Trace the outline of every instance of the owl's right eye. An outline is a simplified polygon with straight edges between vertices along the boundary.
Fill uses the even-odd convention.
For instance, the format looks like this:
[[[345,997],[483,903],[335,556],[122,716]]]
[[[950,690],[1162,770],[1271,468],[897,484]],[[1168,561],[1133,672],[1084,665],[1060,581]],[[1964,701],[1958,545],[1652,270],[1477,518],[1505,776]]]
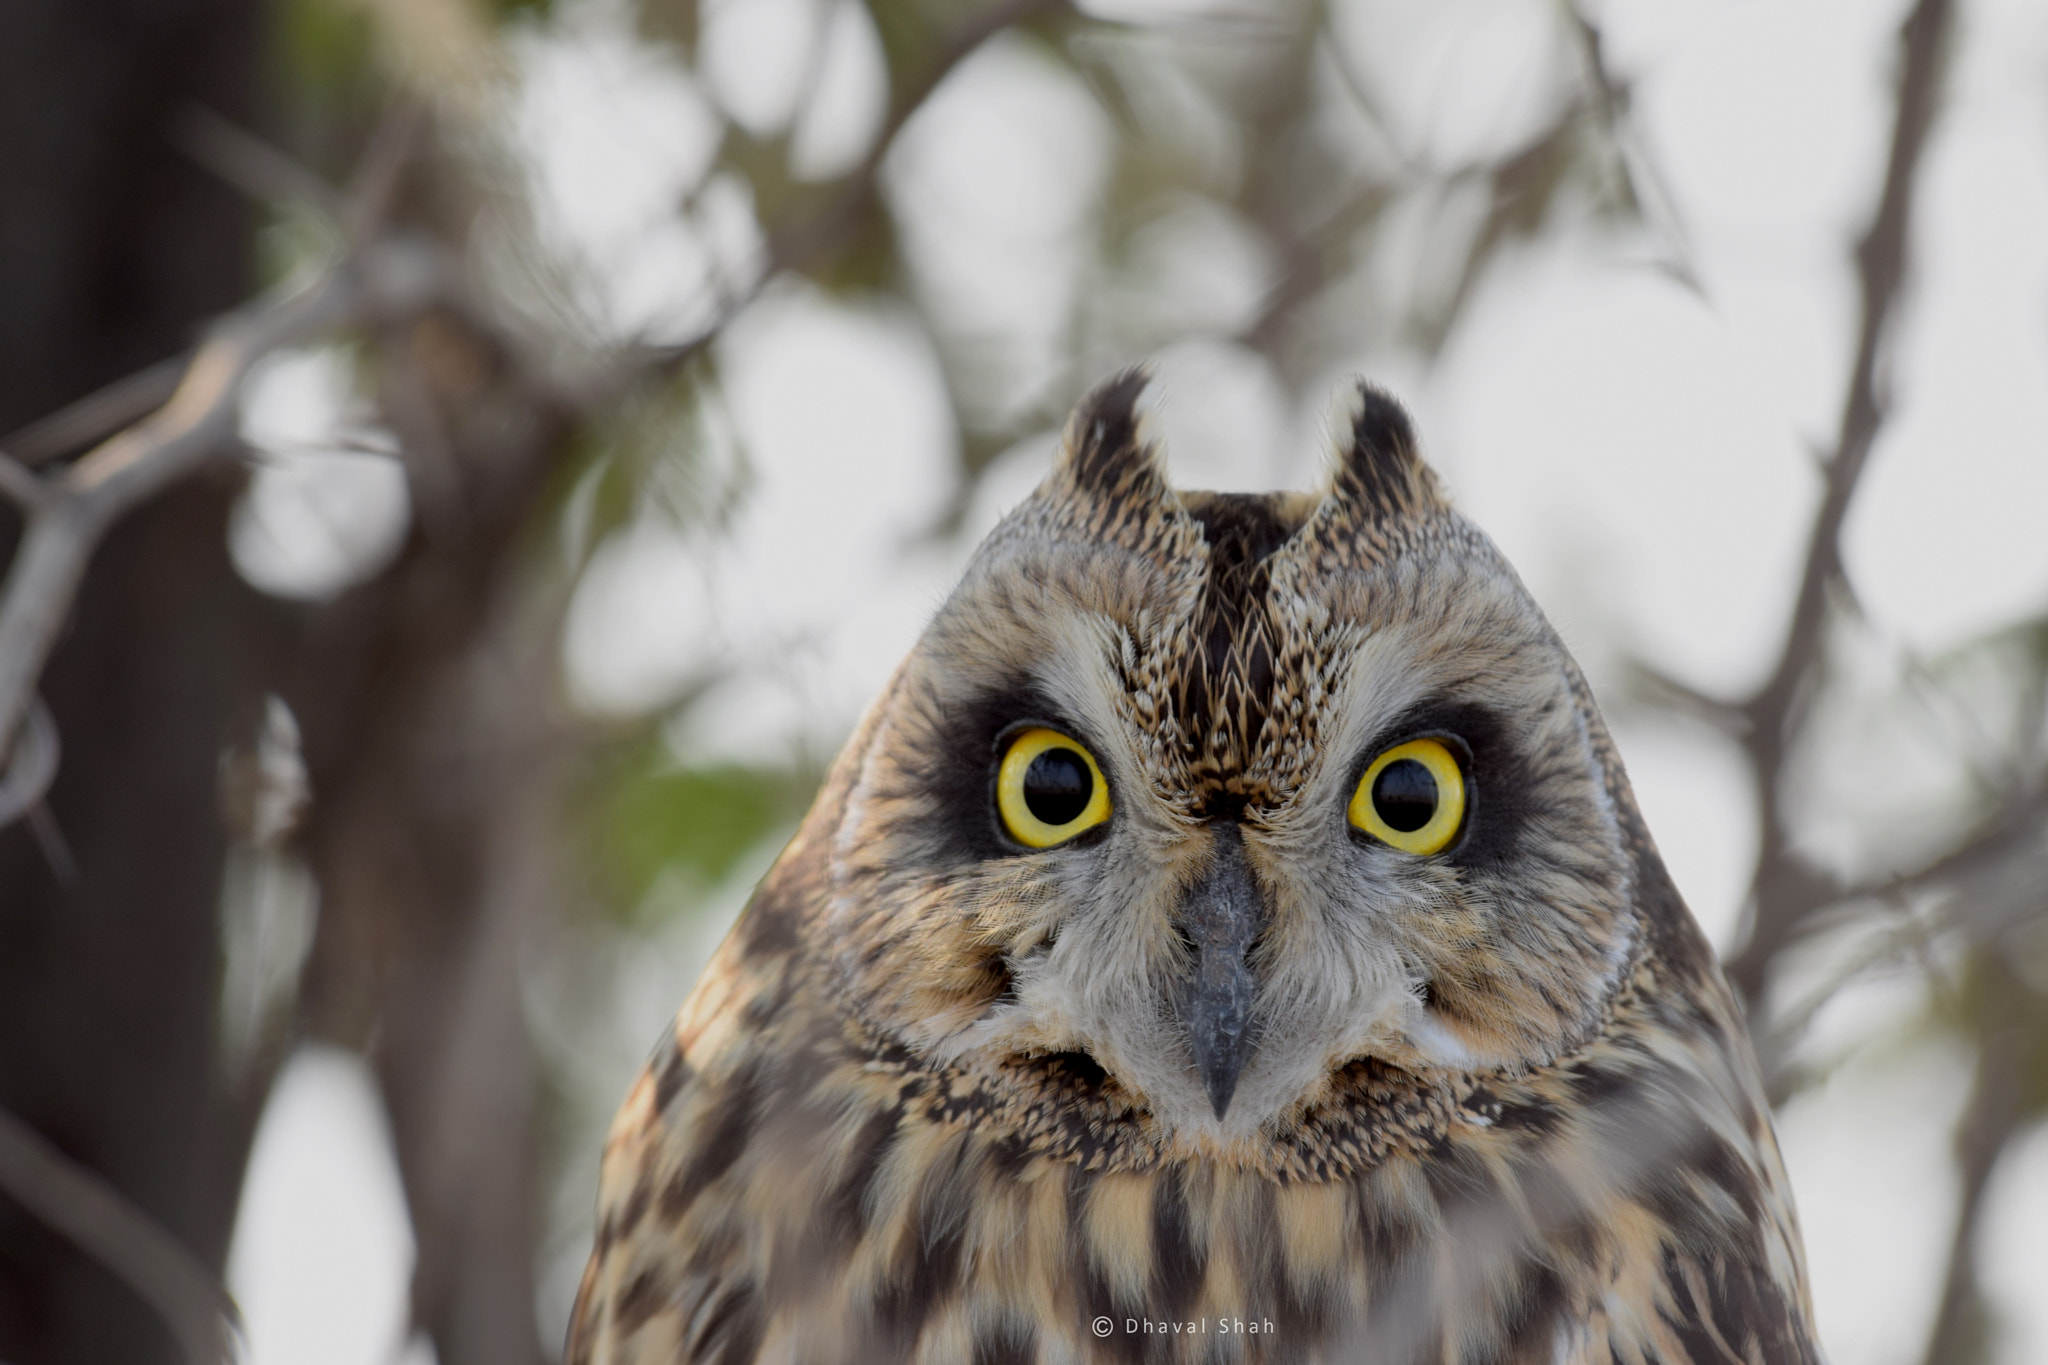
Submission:
[[[1442,741],[1422,737],[1385,750],[1367,767],[1347,808],[1351,825],[1382,843],[1407,853],[1426,856],[1443,850],[1455,839],[1463,824],[1467,801],[1465,779],[1457,759]]]
[[[1107,783],[1093,757],[1082,744],[1056,731],[1036,726],[1018,733],[1003,756],[997,775],[997,810],[1008,835],[1030,848],[1051,848],[1107,820],[1111,812]]]

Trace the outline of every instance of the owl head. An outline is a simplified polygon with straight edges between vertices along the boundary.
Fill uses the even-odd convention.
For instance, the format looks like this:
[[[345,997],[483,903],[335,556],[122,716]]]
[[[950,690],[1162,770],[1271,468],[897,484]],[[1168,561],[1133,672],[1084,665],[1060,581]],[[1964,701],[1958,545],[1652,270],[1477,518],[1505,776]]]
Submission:
[[[1512,1071],[1546,1063],[1596,1030],[1636,936],[1624,779],[1577,667],[1493,543],[1449,506],[1398,404],[1370,385],[1358,388],[1327,484],[1319,493],[1233,494],[1174,491],[1135,411],[1144,376],[1130,372],[1098,389],[1071,419],[1050,477],[990,535],[843,755],[811,828],[827,869],[820,942],[861,1021],[917,1055],[966,1068],[1068,1066],[1121,1093],[1168,1144],[1223,1150],[1312,1106],[1360,1058],[1422,1073]]]

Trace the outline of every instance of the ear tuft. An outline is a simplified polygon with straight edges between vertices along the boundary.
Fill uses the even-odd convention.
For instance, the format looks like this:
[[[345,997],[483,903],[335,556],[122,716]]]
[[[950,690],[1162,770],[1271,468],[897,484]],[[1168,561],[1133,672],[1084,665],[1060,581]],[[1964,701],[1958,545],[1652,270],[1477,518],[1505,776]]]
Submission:
[[[1132,366],[1099,385],[1083,399],[1068,422],[1054,472],[1077,491],[1099,499],[1120,501],[1164,495],[1167,487],[1156,448],[1144,438],[1136,405],[1151,381],[1147,369]]]
[[[1349,438],[1341,452],[1326,498],[1351,512],[1351,520],[1368,522],[1421,515],[1446,505],[1435,475],[1421,457],[1410,418],[1397,399],[1368,381],[1360,381],[1351,419]]]

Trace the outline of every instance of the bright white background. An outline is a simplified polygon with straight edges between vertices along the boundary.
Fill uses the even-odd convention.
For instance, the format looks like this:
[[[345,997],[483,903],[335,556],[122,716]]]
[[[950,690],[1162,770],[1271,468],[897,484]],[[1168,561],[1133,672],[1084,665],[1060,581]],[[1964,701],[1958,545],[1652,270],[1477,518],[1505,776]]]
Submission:
[[[1392,347],[1334,358],[1323,400],[1296,412],[1257,354],[1221,339],[1258,301],[1268,264],[1227,217],[1196,211],[1160,230],[1152,307],[1179,309],[1190,339],[1158,354],[1153,406],[1179,483],[1223,487],[1305,486],[1316,477],[1337,385],[1363,371],[1400,391],[1462,507],[1498,540],[1609,698],[1623,650],[1716,693],[1752,687],[1774,655],[1819,485],[1810,453],[1832,442],[1855,323],[1849,247],[1874,202],[1889,131],[1898,0],[1613,0],[1596,8],[1614,66],[1635,81],[1637,118],[1668,197],[1661,248],[1637,234],[1560,233],[1501,261],[1435,367]],[[908,319],[794,287],[771,289],[718,345],[729,408],[712,415],[707,460],[746,458],[744,490],[728,526],[693,535],[651,516],[600,546],[569,618],[564,663],[581,705],[622,714],[657,705],[715,658],[736,669],[672,736],[686,758],[830,751],[909,644],[980,534],[1046,470],[1049,433],[1003,454],[974,495],[959,536],[923,535],[954,493],[957,441],[931,345]],[[1849,575],[1868,617],[1872,668],[1940,651],[2048,601],[2048,8],[2029,0],[1968,0],[1915,216],[1916,261],[1890,377],[1893,408],[1845,530]],[[743,190],[715,183],[680,227],[669,208],[708,162],[720,118],[769,129],[788,117],[799,76],[783,39],[797,0],[707,3],[704,80],[634,41],[617,9],[594,1],[520,43],[520,127],[548,232],[588,264],[601,311],[619,330],[685,336],[703,317],[705,281],[744,270],[757,241]],[[1916,1361],[1932,1315],[1955,1195],[1946,1148],[1968,1065],[1933,1045],[1886,1042],[1921,987],[1903,976],[1855,988],[1822,1013],[1812,1049],[1855,1057],[1781,1117],[1826,1345],[1839,1362]],[[949,307],[1046,344],[1080,282],[1072,236],[1109,172],[1106,118],[1080,82],[1013,42],[971,59],[906,133],[887,170],[890,199]],[[431,1354],[402,1331],[411,1241],[375,1090],[358,1060],[313,1048],[286,1069],[258,1138],[230,1269],[254,1362],[350,1365]],[[328,357],[282,363],[251,395],[248,427],[277,456],[252,495],[235,547],[250,577],[284,591],[316,592],[375,570],[403,519],[403,488],[375,458],[305,450],[348,421]],[[1401,60],[1378,72],[1411,152],[1445,162],[1487,151],[1549,93],[1529,54],[1529,0],[1404,0],[1370,6]],[[558,1342],[582,1259],[603,1120],[772,850],[753,853],[703,915],[622,966],[615,1016],[597,1037],[555,1038],[538,1004],[536,1032],[578,1060],[587,1161],[560,1198],[543,1278],[542,1330]],[[1616,706],[1611,717],[1652,828],[1707,933],[1728,946],[1753,853],[1753,812],[1738,757],[1719,736]],[[2048,1133],[2036,1132],[1999,1174],[1983,1255],[2010,1362],[2048,1360]],[[1855,737],[1870,753],[1841,789],[1813,793],[1809,848],[1849,870],[1952,776],[1939,732]],[[798,145],[820,175],[857,158],[882,106],[874,37],[845,5]]]

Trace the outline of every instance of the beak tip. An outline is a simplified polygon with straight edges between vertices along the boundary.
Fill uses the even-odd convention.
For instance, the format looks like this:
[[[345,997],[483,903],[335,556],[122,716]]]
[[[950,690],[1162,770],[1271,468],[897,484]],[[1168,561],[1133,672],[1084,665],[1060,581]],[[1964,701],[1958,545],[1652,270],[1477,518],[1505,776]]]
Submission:
[[[1221,1121],[1229,1110],[1241,1075],[1247,1052],[1241,1032],[1234,1030],[1218,1037],[1203,1040],[1208,1046],[1197,1045],[1195,1049],[1195,1069],[1217,1119]]]

